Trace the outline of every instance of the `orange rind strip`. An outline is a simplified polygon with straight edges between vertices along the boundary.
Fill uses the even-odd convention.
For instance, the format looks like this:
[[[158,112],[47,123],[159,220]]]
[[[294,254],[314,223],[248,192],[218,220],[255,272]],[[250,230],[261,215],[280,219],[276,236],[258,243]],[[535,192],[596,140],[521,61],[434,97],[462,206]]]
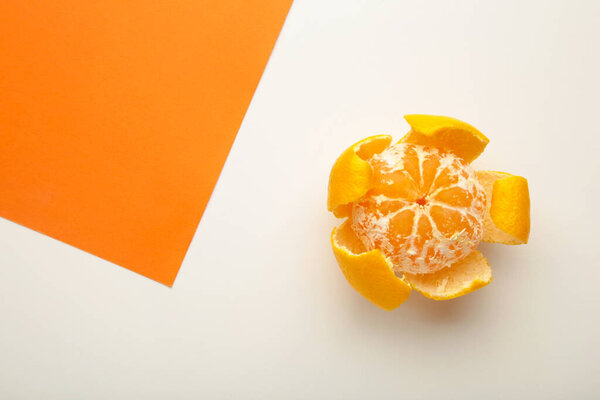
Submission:
[[[468,255],[468,256],[448,267],[436,272],[428,274],[405,274],[404,278],[413,288],[427,297],[436,300],[449,300],[467,294],[487,285],[492,281],[492,273],[489,264],[483,255],[479,251],[475,250]]]
[[[338,217],[348,216],[350,212],[349,204],[363,196],[373,185],[373,171],[371,166],[366,160],[373,155],[382,151],[390,145],[393,137],[386,135],[377,135],[362,140],[350,147],[337,159],[332,168],[329,180],[328,197],[328,210],[333,212]]]
[[[331,236],[332,247],[339,266],[350,285],[363,296],[374,304],[387,311],[395,309],[407,299],[411,291],[411,287],[402,278],[398,278],[393,271],[390,263],[383,255],[380,250],[365,251],[364,247],[351,228],[348,220],[339,227],[334,229]]]
[[[484,228],[483,241],[488,242],[508,244],[514,245],[527,243],[530,230],[530,200],[527,180],[522,177],[509,174],[504,172],[490,171],[477,171],[477,178],[485,189],[487,201]]]
[[[473,126],[454,118],[441,116],[415,114],[403,116],[411,127],[411,131],[402,138],[400,142],[411,143],[426,146],[434,147],[451,152],[460,157],[469,163],[475,159],[482,153],[489,142],[489,139]]]

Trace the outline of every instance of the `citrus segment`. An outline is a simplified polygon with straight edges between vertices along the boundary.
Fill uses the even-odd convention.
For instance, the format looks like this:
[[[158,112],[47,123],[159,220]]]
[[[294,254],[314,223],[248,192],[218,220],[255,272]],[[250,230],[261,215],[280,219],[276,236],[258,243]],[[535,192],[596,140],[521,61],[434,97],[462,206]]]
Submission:
[[[372,189],[353,203],[351,215],[352,228],[367,250],[379,249],[392,263],[395,272],[426,273],[438,271],[450,265],[471,252],[478,245],[482,235],[485,206],[485,192],[478,182],[474,171],[461,159],[450,153],[440,151],[435,148],[403,143],[398,143],[367,159],[373,170]]]
[[[527,180],[522,177],[495,171],[477,171],[477,178],[486,191],[486,212],[484,223],[483,241],[507,244],[522,244],[527,243],[530,229],[530,200]]]
[[[472,126],[459,120],[450,117],[414,114],[416,115],[406,115],[405,118],[412,130],[400,140],[402,142],[434,147],[451,152],[469,163],[475,159],[482,153],[489,141],[489,139],[478,130]]]
[[[433,273],[427,274],[405,274],[404,278],[413,288],[429,298],[436,300],[446,300],[458,297],[467,294],[488,284],[492,281],[492,272],[486,259],[479,251],[475,250],[467,256],[449,267]]]
[[[407,299],[411,291],[411,287],[394,273],[389,263],[379,250],[372,250],[367,252],[350,227],[348,220],[339,227],[334,229],[331,236],[332,245],[336,259],[346,279],[355,290],[374,304],[386,310],[395,309]]]
[[[390,145],[392,138],[386,135],[379,135],[370,137],[360,141],[347,149],[336,161],[332,168],[329,180],[328,197],[328,210],[333,212],[338,217],[349,216],[350,207],[344,206],[356,200],[365,194],[372,187],[373,177],[372,167],[366,160],[375,154],[382,151]]]

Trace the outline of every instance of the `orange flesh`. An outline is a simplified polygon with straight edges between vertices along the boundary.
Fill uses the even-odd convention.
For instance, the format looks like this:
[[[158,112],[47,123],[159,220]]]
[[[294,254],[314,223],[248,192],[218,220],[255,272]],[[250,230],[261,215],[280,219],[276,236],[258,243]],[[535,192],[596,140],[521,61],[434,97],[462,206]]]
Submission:
[[[374,185],[370,191],[352,205],[352,228],[368,250],[380,249],[391,262],[395,271],[417,274],[431,273],[440,270],[465,257],[479,244],[482,236],[485,207],[485,192],[477,180],[474,171],[461,159],[450,153],[446,153],[434,148],[411,144],[399,143],[368,159],[374,174]]]

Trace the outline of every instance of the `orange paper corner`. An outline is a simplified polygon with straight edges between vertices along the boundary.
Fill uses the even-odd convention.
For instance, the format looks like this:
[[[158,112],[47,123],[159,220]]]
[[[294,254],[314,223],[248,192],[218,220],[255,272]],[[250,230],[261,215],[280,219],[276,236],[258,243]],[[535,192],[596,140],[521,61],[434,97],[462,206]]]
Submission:
[[[60,240],[169,286],[173,283],[289,9],[292,0],[230,0],[214,2],[182,1],[142,2],[100,0],[91,3],[73,0],[41,1],[8,1],[0,2],[0,216]]]

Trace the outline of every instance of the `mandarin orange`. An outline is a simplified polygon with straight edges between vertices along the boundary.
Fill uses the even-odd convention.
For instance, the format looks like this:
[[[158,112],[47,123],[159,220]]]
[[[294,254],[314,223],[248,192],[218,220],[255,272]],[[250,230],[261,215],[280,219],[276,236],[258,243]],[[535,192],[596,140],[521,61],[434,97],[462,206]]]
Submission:
[[[486,209],[486,195],[473,170],[464,160],[451,153],[432,147],[403,143],[398,143],[366,159],[373,171],[373,184],[370,190],[352,205],[351,227],[367,250],[379,249],[391,262],[393,268],[396,272],[423,274],[436,272],[467,256],[478,246],[483,234],[483,225]]]
[[[411,130],[394,146],[390,135],[371,136],[357,142],[345,150],[334,163],[329,178],[327,208],[337,217],[346,220],[332,231],[331,244],[337,262],[345,278],[354,289],[374,304],[386,310],[392,310],[404,302],[414,290],[434,300],[447,300],[468,294],[492,282],[492,271],[488,262],[476,248],[480,241],[513,244],[527,244],[530,231],[530,200],[527,180],[523,177],[497,171],[473,171],[469,164],[483,152],[490,139],[473,126],[451,117],[428,115],[406,115]]]

